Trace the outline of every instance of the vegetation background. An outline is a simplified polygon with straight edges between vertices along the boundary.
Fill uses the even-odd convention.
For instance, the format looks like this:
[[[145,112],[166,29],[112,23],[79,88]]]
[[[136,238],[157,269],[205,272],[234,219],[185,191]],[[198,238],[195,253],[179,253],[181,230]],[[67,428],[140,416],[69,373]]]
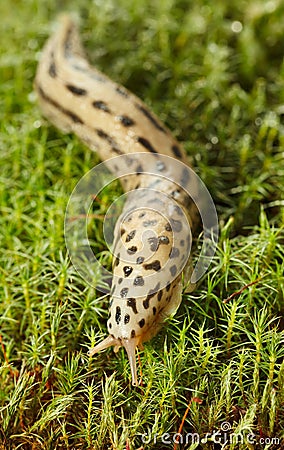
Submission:
[[[0,209],[0,449],[171,449],[284,449],[283,275],[284,171],[284,86],[283,82],[284,4],[281,0],[238,0],[209,2],[205,0],[116,0],[70,1],[13,0],[0,3],[1,25],[0,56],[0,127]],[[137,388],[131,387],[129,366],[124,350],[115,355],[111,349],[89,360],[86,354],[90,345],[106,334],[107,299],[85,284],[69,262],[64,242],[63,223],[67,201],[78,179],[98,162],[98,157],[71,135],[62,135],[42,118],[33,91],[33,81],[40,51],[60,11],[75,11],[81,18],[81,33],[91,62],[110,76],[140,96],[167,125],[184,145],[196,170],[211,192],[218,211],[221,231],[217,254],[205,278],[192,295],[186,294],[177,313],[140,354],[143,384]],[[92,226],[95,250],[105,265],[111,267],[111,255],[104,242],[102,230],[103,217],[108,205],[120,192],[108,192],[94,207],[98,218]],[[201,442],[185,442],[186,433],[198,433]],[[183,436],[176,443],[179,430]]]

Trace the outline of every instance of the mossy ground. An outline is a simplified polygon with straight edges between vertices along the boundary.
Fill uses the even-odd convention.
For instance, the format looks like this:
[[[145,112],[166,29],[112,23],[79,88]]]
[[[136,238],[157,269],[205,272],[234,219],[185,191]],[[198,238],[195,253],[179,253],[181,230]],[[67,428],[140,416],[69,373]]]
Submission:
[[[56,1],[14,1],[1,3],[0,77],[1,159],[0,182],[0,296],[0,449],[159,449],[174,448],[203,449],[283,449],[284,423],[283,301],[284,285],[284,132],[283,1],[239,1],[132,0]],[[122,350],[116,355],[110,350],[90,359],[85,354],[92,341],[106,334],[107,299],[85,284],[69,262],[64,242],[63,225],[67,201],[77,181],[98,162],[98,157],[71,135],[62,135],[42,118],[33,93],[33,80],[40,50],[58,13],[67,10],[76,12],[81,16],[82,36],[92,63],[145,100],[184,145],[199,176],[204,180],[214,199],[219,216],[221,233],[217,253],[205,278],[192,295],[184,295],[182,306],[157,337],[147,344],[140,355],[144,386],[131,388],[128,360]],[[102,236],[101,223],[110,197],[97,206],[97,214],[103,216],[94,227],[97,252],[108,266],[111,260]],[[188,433],[198,433],[201,442],[192,442]],[[184,444],[173,443],[179,430]],[[182,419],[189,404],[188,411],[181,430]]]

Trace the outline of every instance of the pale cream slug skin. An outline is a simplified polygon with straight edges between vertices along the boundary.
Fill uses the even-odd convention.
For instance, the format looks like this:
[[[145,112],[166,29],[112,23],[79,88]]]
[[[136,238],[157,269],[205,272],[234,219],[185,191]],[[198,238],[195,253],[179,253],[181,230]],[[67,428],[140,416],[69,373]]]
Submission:
[[[182,187],[186,187],[187,169],[180,170],[180,163],[175,167],[172,158],[188,166],[185,152],[168,130],[140,99],[89,65],[84,55],[76,26],[69,16],[61,16],[57,29],[44,47],[35,78],[35,87],[43,114],[57,127],[65,132],[74,132],[93,150],[97,151],[103,161],[118,155],[136,155],[127,159],[129,170],[137,174],[122,181],[124,189],[131,192],[115,229],[113,275],[108,324],[109,336],[88,352],[92,355],[110,346],[114,346],[116,352],[122,345],[126,349],[130,363],[133,385],[137,385],[135,347],[143,348],[142,343],[150,339],[156,334],[167,317],[175,312],[181,301],[183,280],[187,273],[191,241],[191,234],[185,222],[189,223],[191,231],[196,228],[200,219],[196,207]],[[137,208],[143,196],[143,210]]]

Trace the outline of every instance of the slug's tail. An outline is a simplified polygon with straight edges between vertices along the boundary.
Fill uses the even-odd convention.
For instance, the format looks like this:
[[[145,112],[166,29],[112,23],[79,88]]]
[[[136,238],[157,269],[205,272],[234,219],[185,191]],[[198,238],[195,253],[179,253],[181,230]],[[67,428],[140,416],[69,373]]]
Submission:
[[[97,353],[114,345],[114,351],[117,352],[122,345],[126,350],[130,365],[132,380],[132,386],[138,386],[137,376],[136,353],[136,347],[139,346],[139,338],[121,339],[117,339],[110,335],[108,337],[94,347],[88,351],[88,356],[92,356]]]

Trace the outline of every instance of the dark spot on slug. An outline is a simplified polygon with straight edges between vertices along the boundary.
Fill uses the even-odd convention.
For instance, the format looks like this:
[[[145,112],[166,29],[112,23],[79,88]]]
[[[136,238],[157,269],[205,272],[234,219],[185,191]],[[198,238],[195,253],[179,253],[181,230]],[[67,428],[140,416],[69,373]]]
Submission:
[[[132,119],[125,115],[120,115],[116,117],[118,118],[117,119],[121,122],[124,127],[130,127],[134,125],[135,125],[135,123]]]
[[[190,173],[188,168],[184,168],[182,172],[182,175],[180,181],[181,186],[184,187],[187,185],[190,179]]]
[[[157,297],[158,301],[160,301],[162,297],[163,293],[163,292],[161,289],[158,293]]]
[[[180,252],[178,248],[174,247],[173,247],[170,252],[169,256],[171,259],[179,256],[180,254]]]
[[[177,145],[173,145],[172,148],[172,150],[174,154],[177,158],[181,158],[182,156],[181,150],[180,149]]]
[[[128,154],[125,154],[124,156],[124,160],[126,161],[128,167],[131,167],[132,166],[135,161],[136,163],[136,159],[132,157]]]
[[[185,243],[185,242],[183,238],[180,242],[180,245],[183,247]]]
[[[67,28],[66,33],[64,40],[64,55],[67,59],[69,57],[72,49],[72,42],[71,38],[73,29],[74,29],[73,25],[72,25]]]
[[[175,189],[175,190],[171,192],[171,196],[172,195],[174,199],[178,199],[180,195],[180,191],[181,193],[180,189]]]
[[[92,102],[92,106],[97,109],[101,110],[107,113],[111,113],[111,111],[105,102],[98,100]]]
[[[155,226],[157,224],[157,220],[147,220],[149,221],[144,221],[143,224],[144,228],[145,227]]]
[[[120,231],[120,235],[123,236],[123,234],[127,231],[123,228],[121,228]]]
[[[154,237],[150,237],[149,239],[148,237],[148,241],[150,245],[150,250],[154,252],[155,250],[156,252],[159,246],[159,243],[158,238]]]
[[[150,298],[153,298],[159,290],[160,288],[160,283],[158,283],[153,289],[149,290],[149,292],[147,296],[146,300],[148,300],[148,301],[152,299]]]
[[[121,288],[120,295],[123,299],[124,298],[127,296],[129,289],[127,288],[123,288],[122,290]]]
[[[160,261],[156,260],[151,263],[147,264],[146,263],[143,267],[146,269],[144,270],[151,270],[158,271],[162,268],[161,267]]]
[[[121,276],[118,280],[118,284],[121,284],[123,280],[123,279]]]
[[[125,314],[124,319],[124,324],[128,324],[130,321],[130,315],[129,314]]]
[[[109,320],[108,324],[108,328],[111,329],[112,328],[112,324]]]
[[[170,272],[172,276],[175,276],[177,272],[177,268],[176,265],[174,265],[170,268]]]
[[[56,78],[57,74],[57,70],[56,65],[54,61],[51,61],[50,65],[49,66],[48,72],[49,74],[52,78]]]
[[[147,213],[143,212],[139,214],[138,218],[143,218],[146,214]]]
[[[66,111],[66,115],[68,115],[74,123],[84,124],[83,120],[78,116],[72,112],[70,111]]]
[[[101,129],[96,129],[96,132],[99,137],[108,141],[111,141],[111,137]]]
[[[135,276],[134,283],[133,281],[134,286],[143,286],[145,284],[144,280],[142,276],[137,276],[136,278]]]
[[[147,298],[143,301],[143,305],[144,309],[148,309],[149,307],[149,299]]]
[[[116,258],[114,263],[114,267],[117,267],[119,265],[120,261],[120,253],[118,253],[117,258]]]
[[[127,249],[127,253],[131,255],[136,253],[137,251],[137,247],[135,246],[133,246]]]
[[[127,243],[135,237],[136,231],[137,230],[134,230],[130,232],[126,237],[126,241]]]
[[[75,86],[76,85],[67,84],[66,87],[69,91],[75,95],[80,96],[85,96],[87,93],[86,89]]]
[[[63,107],[57,102],[47,95],[42,88],[39,85],[37,86],[39,95],[47,102],[57,109],[72,120],[75,123],[80,124],[84,124],[83,120],[77,115],[75,114],[71,111]]]
[[[145,319],[141,319],[138,323],[141,329],[142,328],[143,328],[145,324]]]
[[[174,206],[174,211],[180,216],[184,215],[183,214],[183,211],[182,210],[179,206],[175,205]]]
[[[141,105],[137,103],[135,105],[137,109],[143,113],[143,114],[155,127],[156,128],[164,133],[166,133],[166,131],[165,129],[152,114],[151,112],[142,105]]]
[[[137,142],[138,142],[144,147],[152,153],[158,153],[154,148],[152,145],[146,138],[140,136],[138,137],[137,138]]]
[[[129,96],[128,92],[122,87],[120,86],[116,86],[115,91],[116,89],[116,92],[120,94],[122,96],[126,98]]]
[[[153,315],[156,315],[156,307],[153,307]]]
[[[145,302],[148,302],[149,305],[149,301],[156,295],[156,291],[154,292],[153,293],[151,289],[149,292],[149,293],[146,298]]]
[[[128,298],[127,301],[127,306],[128,306],[132,308],[134,314],[137,314],[138,313],[136,305],[136,299],[134,298]]]
[[[134,329],[133,331],[132,329],[131,334],[131,338],[134,338],[136,334]]]
[[[161,171],[165,170],[166,166],[165,165],[162,161],[158,161],[157,164],[157,170],[161,172]]]
[[[137,258],[136,263],[137,264],[142,264],[143,263],[145,258],[140,256],[140,257]]]
[[[182,225],[181,221],[173,219],[170,219],[171,226],[173,230],[173,231],[178,232],[180,232],[182,229]]]
[[[116,308],[115,320],[118,325],[121,319],[121,309],[118,305]]]
[[[166,286],[166,291],[168,292],[169,291],[171,287],[171,283],[168,283]]]
[[[136,174],[140,174],[144,172],[143,170],[143,166],[141,164],[137,166],[136,169]]]
[[[170,223],[167,223],[165,226],[165,230],[169,232],[173,231],[172,230],[172,228],[170,224]]]
[[[169,244],[169,238],[166,236],[159,236],[159,243],[161,244],[165,244],[165,245]]]
[[[132,267],[128,266],[124,266],[123,269],[125,276],[126,277],[127,277],[132,273],[133,269]]]
[[[100,138],[104,140],[111,146],[111,150],[116,153],[120,155],[123,154],[123,153],[116,142],[115,139],[101,129],[96,129],[95,131]]]

